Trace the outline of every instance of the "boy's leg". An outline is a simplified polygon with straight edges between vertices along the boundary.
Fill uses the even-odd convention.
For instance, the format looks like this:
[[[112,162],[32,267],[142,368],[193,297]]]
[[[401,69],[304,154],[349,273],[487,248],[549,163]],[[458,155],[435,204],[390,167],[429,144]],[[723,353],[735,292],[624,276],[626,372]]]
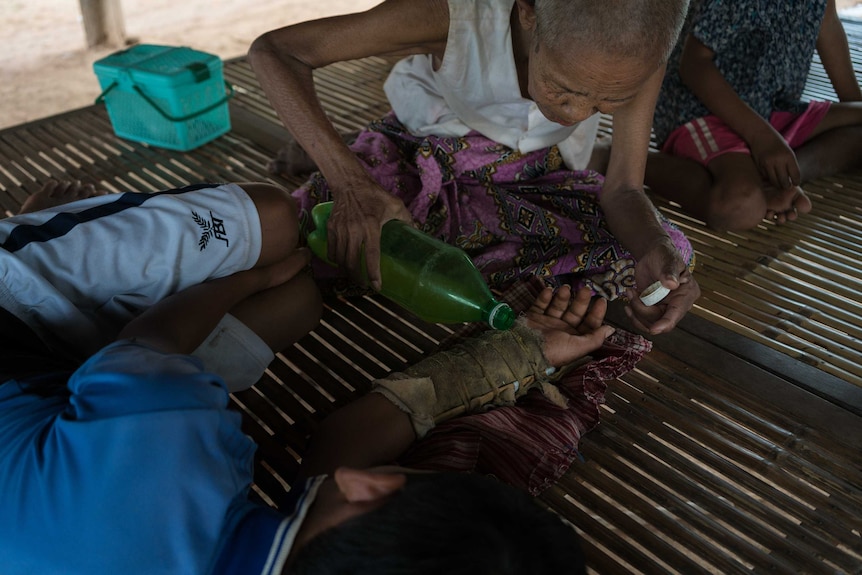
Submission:
[[[299,239],[298,209],[295,201],[286,190],[278,186],[265,183],[240,183],[239,185],[251,199],[257,211],[260,229],[260,253],[254,266],[262,266],[269,265],[283,259],[297,247]]]
[[[322,299],[315,283],[310,274],[303,273],[281,285],[251,296],[233,308],[229,313],[250,329],[275,353],[290,346],[316,327],[319,322],[322,310]]]
[[[831,104],[828,111],[821,122],[817,125],[805,142],[795,150],[804,182],[862,167],[862,102],[843,102]]]
[[[240,303],[230,310],[230,314],[194,354],[203,360],[207,368],[223,376],[231,392],[246,388],[256,383],[273,358],[273,352],[278,352],[298,341],[318,324],[322,308],[321,297],[310,275],[300,274],[283,284],[255,294]],[[246,192],[256,208],[260,222],[260,253],[253,267],[267,266],[284,259],[296,251],[299,235],[296,204],[286,191],[279,187],[261,183],[243,183],[239,186]]]
[[[258,381],[274,358],[274,353],[287,348],[315,328],[319,321],[322,308],[321,299],[315,283],[307,273],[300,273],[284,283],[252,295],[235,305],[213,330],[205,340],[192,354],[202,360],[206,369],[221,376],[231,392],[247,389]],[[290,256],[308,261],[308,256],[297,250]]]
[[[4,292],[11,311],[20,317],[37,318],[33,329],[44,328],[42,336],[69,334],[71,344],[87,355],[113,339],[118,330],[136,314],[171,293],[200,282],[284,259],[296,246],[298,233],[295,205],[285,190],[266,184],[246,184],[247,191],[234,184],[217,187],[198,186],[152,194],[124,194],[93,197],[48,210],[16,216],[0,222],[0,239],[3,243],[6,267],[15,266],[16,273],[7,273]]]

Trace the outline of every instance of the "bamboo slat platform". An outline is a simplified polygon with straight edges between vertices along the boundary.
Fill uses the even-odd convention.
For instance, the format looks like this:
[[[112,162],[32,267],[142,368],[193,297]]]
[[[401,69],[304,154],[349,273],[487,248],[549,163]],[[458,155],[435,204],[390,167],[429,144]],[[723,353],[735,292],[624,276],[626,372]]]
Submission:
[[[851,376],[858,357],[859,273],[851,263],[860,250],[851,230],[858,234],[860,177],[844,177],[817,184],[837,209],[816,211],[804,226],[766,227],[745,235],[716,238],[666,204],[661,207],[687,229],[698,250],[699,277],[705,292],[703,303],[671,334],[655,339],[655,349],[627,376],[611,383],[602,425],[582,442],[583,460],[540,499],[573,523],[583,535],[592,573],[862,573],[862,390]],[[370,381],[433,352],[452,328],[420,322],[381,298],[329,301],[320,327],[293,347],[282,352],[256,387],[233,397],[235,406],[243,412],[245,429],[259,444],[254,496],[275,505],[290,486],[307,439],[322,417],[367,390]],[[0,206],[10,215],[48,177],[90,180],[114,191],[148,191],[202,181],[272,180],[290,187],[300,182],[267,177],[264,168],[284,134],[245,62],[238,59],[227,64],[225,73],[239,94],[231,106],[234,129],[228,135],[189,153],[171,152],[117,139],[102,107],[89,107],[0,132]],[[339,130],[354,130],[387,111],[380,84],[390,63],[371,59],[335,65],[315,75],[321,98]],[[827,299],[817,292],[819,277],[842,280]],[[610,320],[625,326],[624,316],[614,307]],[[848,187],[854,192],[831,199]]]

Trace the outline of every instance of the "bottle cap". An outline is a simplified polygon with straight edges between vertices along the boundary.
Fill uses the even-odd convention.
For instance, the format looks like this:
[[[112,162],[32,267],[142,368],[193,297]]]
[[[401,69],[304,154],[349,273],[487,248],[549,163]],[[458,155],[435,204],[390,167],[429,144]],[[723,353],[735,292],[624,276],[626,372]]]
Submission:
[[[488,316],[488,324],[493,328],[499,330],[508,330],[513,326],[515,319],[515,314],[511,307],[505,303],[497,303]]]
[[[670,293],[669,289],[662,285],[660,281],[656,281],[645,289],[639,296],[642,302],[646,306],[652,306],[658,303],[666,297]]]

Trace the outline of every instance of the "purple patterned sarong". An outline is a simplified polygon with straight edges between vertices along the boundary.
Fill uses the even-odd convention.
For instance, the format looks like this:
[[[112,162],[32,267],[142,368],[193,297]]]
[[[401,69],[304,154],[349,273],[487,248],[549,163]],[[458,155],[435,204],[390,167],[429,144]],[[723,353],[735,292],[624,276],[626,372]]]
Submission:
[[[363,131],[351,147],[370,174],[381,186],[403,200],[418,228],[467,252],[492,288],[503,289],[521,277],[540,276],[553,285],[570,284],[574,288],[587,284],[594,292],[611,300],[623,294],[628,287],[634,287],[634,262],[629,252],[618,243],[608,228],[598,201],[604,177],[594,171],[572,171],[565,168],[557,146],[522,154],[474,132],[462,137],[419,137],[409,134],[392,112]],[[315,204],[332,199],[330,189],[320,172],[293,193],[301,208],[300,219],[304,234],[311,231],[309,212]],[[686,263],[692,262],[693,249],[681,231],[662,217],[662,223]],[[314,269],[319,279],[333,276],[337,271],[318,262]]]

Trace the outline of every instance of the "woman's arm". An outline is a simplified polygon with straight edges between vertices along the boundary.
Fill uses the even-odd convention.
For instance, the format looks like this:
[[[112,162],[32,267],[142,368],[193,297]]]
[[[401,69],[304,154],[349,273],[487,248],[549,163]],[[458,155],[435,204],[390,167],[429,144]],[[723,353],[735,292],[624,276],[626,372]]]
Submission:
[[[650,132],[655,104],[666,67],[662,66],[649,77],[633,100],[613,113],[613,143],[606,177],[601,196],[601,204],[612,232],[619,241],[639,260],[658,243],[670,240],[659,222],[654,207],[643,191],[643,181],[650,140]]]
[[[699,295],[699,288],[687,269],[672,241],[660,223],[656,209],[644,193],[643,180],[649,145],[652,117],[665,69],[662,65],[645,83],[635,99],[613,113],[614,130],[610,161],[600,201],[611,232],[636,260],[636,283],[641,290],[658,280],[672,291],[661,304],[653,307],[632,306],[633,320],[638,328],[656,334],[670,331],[692,306]]]
[[[383,223],[394,218],[410,221],[410,216],[402,202],[378,186],[368,175],[327,118],[314,89],[312,70],[335,62],[371,56],[395,56],[426,53],[442,58],[448,34],[448,6],[445,0],[389,0],[365,12],[306,22],[271,31],[255,40],[249,52],[249,60],[262,87],[283,123],[320,169],[333,191],[334,205],[329,227],[330,258],[347,268],[355,278],[361,278],[360,249],[364,245],[370,282],[379,288],[379,236]]]
[[[862,93],[854,71],[850,55],[848,42],[844,28],[838,16],[834,0],[829,0],[817,40],[817,50],[824,68],[840,101],[862,101]]]

